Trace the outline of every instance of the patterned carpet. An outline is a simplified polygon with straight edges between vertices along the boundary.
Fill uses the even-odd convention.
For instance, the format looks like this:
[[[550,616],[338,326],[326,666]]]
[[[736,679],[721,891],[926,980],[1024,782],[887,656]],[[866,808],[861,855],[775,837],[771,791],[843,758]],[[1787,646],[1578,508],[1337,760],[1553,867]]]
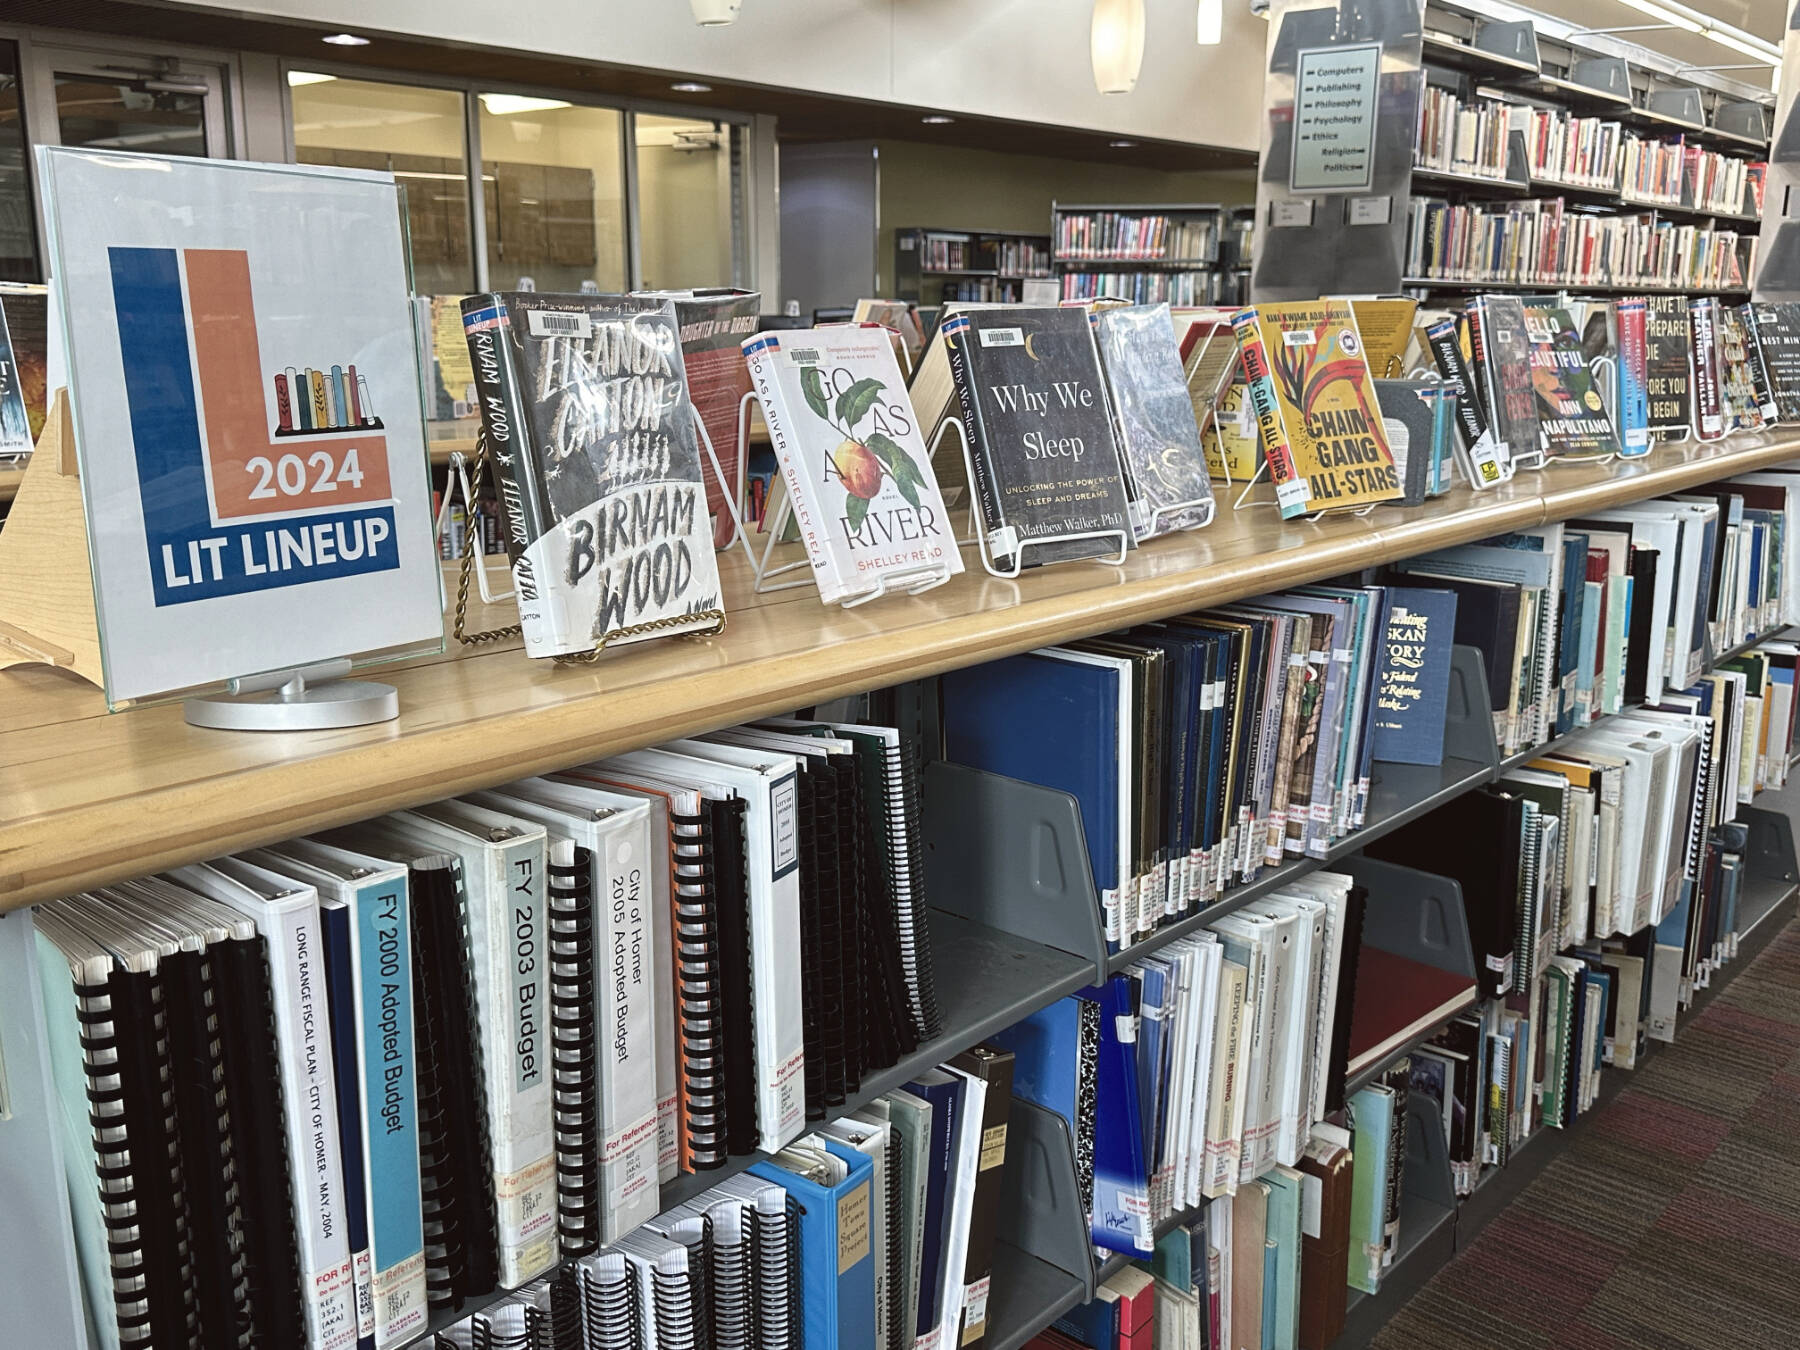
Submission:
[[[1800,1350],[1800,924],[1791,924],[1678,1035],[1632,1075],[1625,1091],[1581,1127],[1580,1137],[1391,1320],[1372,1344],[1374,1350]]]

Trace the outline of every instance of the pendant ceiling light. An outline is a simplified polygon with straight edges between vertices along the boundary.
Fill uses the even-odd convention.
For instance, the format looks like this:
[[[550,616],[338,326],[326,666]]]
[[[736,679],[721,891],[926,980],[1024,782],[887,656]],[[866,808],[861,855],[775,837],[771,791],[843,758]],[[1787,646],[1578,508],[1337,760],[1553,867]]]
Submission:
[[[1219,45],[1222,41],[1223,11],[1223,0],[1199,0],[1197,16],[1197,42],[1201,45]]]
[[[1103,94],[1128,94],[1135,85],[1142,63],[1145,35],[1144,0],[1094,0],[1091,29],[1091,57],[1096,88]]]
[[[702,26],[720,26],[730,24],[736,19],[742,0],[688,0],[696,23]]]

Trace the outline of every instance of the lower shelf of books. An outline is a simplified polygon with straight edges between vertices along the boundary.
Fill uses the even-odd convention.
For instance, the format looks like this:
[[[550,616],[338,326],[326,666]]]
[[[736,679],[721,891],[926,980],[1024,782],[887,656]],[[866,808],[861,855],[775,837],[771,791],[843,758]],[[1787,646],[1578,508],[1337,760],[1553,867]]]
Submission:
[[[1045,1006],[1089,984],[1094,977],[1091,961],[1000,931],[943,910],[931,910],[929,920],[942,1034],[906,1055],[890,1067],[864,1077],[858,1090],[830,1109],[833,1116],[848,1116],[892,1089],[897,1088]],[[661,1188],[660,1203],[664,1209],[675,1208],[765,1156],[760,1153],[733,1155],[722,1168],[679,1175]]]

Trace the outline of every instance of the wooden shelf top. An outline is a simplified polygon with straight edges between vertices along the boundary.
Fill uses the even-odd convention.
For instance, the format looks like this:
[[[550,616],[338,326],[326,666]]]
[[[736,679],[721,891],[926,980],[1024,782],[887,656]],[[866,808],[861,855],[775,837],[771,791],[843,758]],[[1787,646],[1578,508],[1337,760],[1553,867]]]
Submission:
[[[313,733],[235,733],[189,727],[173,704],[108,714],[100,692],[64,673],[33,666],[0,671],[0,910],[669,739],[1074,638],[1282,588],[1799,458],[1800,435],[1792,432],[1659,450],[1646,461],[1558,466],[1480,495],[1461,488],[1416,510],[1384,506],[1365,516],[1280,523],[1271,504],[1233,513],[1222,490],[1219,518],[1203,532],[1151,542],[1117,569],[1085,562],[1037,569],[1009,582],[975,570],[924,596],[893,598],[847,611],[822,606],[811,588],[753,596],[740,555],[722,558],[729,622],[723,635],[631,645],[585,666],[528,661],[514,642],[451,650],[373,671],[400,688],[400,718],[379,726]],[[489,611],[471,601],[472,631],[512,623],[510,601]]]

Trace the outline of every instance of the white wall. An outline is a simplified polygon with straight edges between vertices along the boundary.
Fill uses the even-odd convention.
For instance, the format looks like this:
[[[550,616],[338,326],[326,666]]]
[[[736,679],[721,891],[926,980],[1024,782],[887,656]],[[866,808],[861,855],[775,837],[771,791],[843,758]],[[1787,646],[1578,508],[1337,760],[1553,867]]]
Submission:
[[[381,31],[781,87],[1031,122],[1249,150],[1257,149],[1266,23],[1249,15],[1248,0],[1226,0],[1224,43],[1204,48],[1194,44],[1195,0],[1149,0],[1144,70],[1132,95],[1105,97],[1094,92],[1088,53],[1091,0],[746,0],[736,24],[711,30],[695,26],[685,0],[537,0],[509,5],[475,0],[188,0],[188,7],[300,20],[376,35]]]

